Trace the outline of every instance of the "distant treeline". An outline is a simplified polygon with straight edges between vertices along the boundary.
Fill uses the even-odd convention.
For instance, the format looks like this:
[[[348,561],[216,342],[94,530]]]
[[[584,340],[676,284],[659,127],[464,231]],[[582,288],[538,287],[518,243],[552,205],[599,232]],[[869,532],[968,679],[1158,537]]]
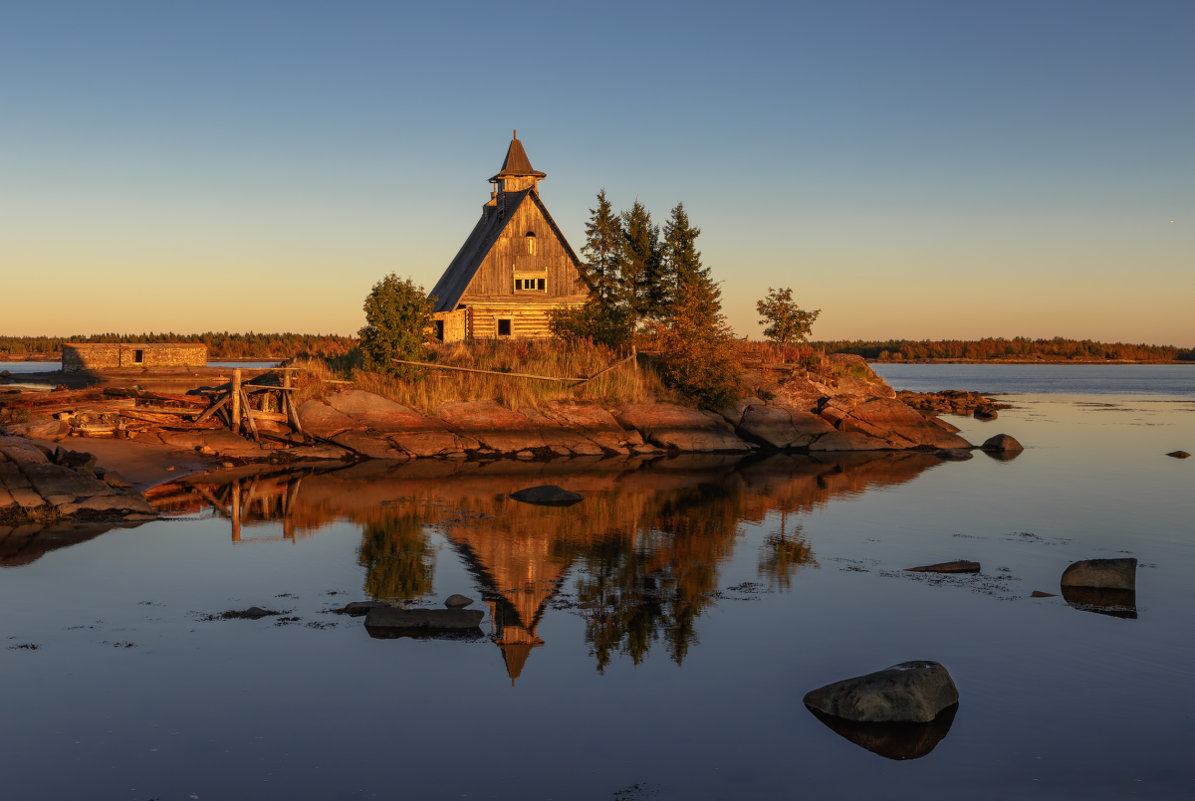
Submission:
[[[133,335],[109,333],[85,336],[57,337],[20,337],[0,336],[0,361],[6,357],[18,359],[38,355],[60,355],[62,344],[110,342],[127,343],[200,342],[208,346],[208,359],[282,359],[304,354],[320,356],[337,356],[346,354],[357,346],[357,338],[332,335],[285,333],[255,333],[206,332],[201,334],[151,333]]]
[[[967,360],[987,361],[1004,360],[1098,361],[1113,360],[1148,362],[1195,361],[1195,350],[1172,346],[1118,343],[1103,343],[1090,340],[1073,340],[1061,338],[1037,339],[1018,337],[1013,339],[989,338],[978,340],[951,340],[827,341],[810,343],[829,352],[853,353],[876,361]]]

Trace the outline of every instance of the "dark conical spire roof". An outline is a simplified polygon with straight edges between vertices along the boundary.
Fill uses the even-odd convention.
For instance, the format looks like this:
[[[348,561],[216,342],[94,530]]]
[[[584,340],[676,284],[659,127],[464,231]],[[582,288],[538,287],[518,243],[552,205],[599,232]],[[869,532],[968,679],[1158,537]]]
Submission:
[[[532,176],[543,179],[547,174],[533,169],[530,163],[522,144],[517,137],[517,130],[515,130],[504,161],[500,171],[492,180],[500,177],[513,176]]]

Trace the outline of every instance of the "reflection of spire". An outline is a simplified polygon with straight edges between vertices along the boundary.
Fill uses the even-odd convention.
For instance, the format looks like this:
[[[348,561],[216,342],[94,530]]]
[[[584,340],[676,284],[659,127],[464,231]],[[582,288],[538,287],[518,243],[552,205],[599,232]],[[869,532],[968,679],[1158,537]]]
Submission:
[[[523,669],[532,649],[545,643],[535,631],[548,602],[560,589],[566,564],[551,554],[551,535],[544,533],[516,533],[496,529],[456,528],[447,530],[447,535],[486,595],[491,611],[493,641],[499,646],[513,686]]]

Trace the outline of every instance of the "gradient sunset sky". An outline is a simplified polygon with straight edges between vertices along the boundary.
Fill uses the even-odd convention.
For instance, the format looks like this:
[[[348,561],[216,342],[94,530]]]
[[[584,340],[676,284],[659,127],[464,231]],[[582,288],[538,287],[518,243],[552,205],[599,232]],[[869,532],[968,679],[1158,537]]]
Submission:
[[[679,200],[702,231],[698,247],[723,288],[724,310],[738,333],[759,336],[755,303],[770,287],[791,286],[802,307],[822,309],[815,338],[1065,337],[1195,346],[1195,1],[682,3],[60,2],[8,4],[0,33],[0,335],[209,330],[356,333],[370,286],[390,271],[431,288],[473,227],[515,127],[535,168],[548,173],[541,196],[577,251],[595,193],[604,186],[617,209],[641,199],[661,223]]]

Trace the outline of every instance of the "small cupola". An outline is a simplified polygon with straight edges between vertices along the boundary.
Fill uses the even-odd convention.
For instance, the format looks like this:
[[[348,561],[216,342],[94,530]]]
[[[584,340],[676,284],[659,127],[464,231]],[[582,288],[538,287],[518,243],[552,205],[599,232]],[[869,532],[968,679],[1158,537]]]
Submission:
[[[504,161],[499,172],[488,180],[495,185],[495,193],[516,192],[528,189],[538,193],[538,180],[546,178],[546,173],[533,169],[515,129]]]

